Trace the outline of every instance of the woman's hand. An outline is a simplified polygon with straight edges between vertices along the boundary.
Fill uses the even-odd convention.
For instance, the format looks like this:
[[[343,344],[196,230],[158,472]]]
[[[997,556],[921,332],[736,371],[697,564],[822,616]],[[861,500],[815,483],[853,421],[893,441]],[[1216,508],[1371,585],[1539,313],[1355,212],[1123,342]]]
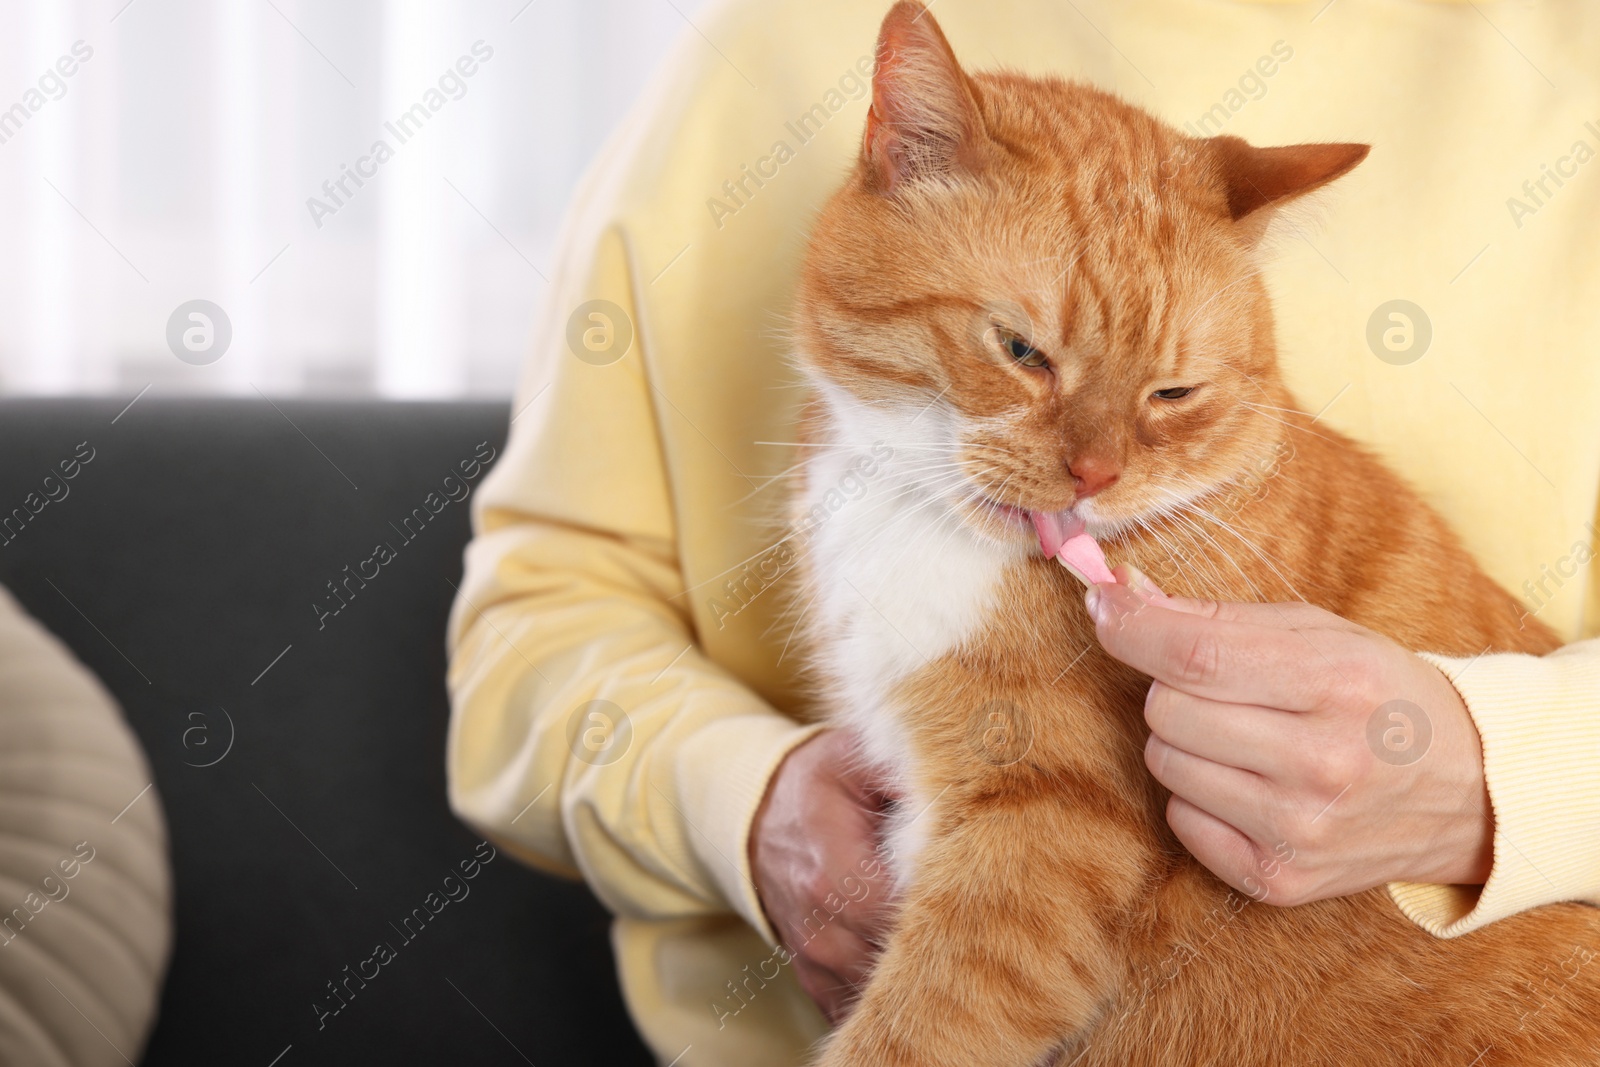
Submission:
[[[1354,893],[1393,880],[1480,885],[1492,863],[1493,821],[1485,784],[1480,737],[1458,693],[1442,672],[1392,641],[1307,603],[1238,604],[1167,598],[1135,571],[1119,568],[1120,584],[1095,586],[1086,597],[1101,643],[1110,654],[1154,678],[1144,708],[1151,734],[1144,755],[1151,773],[1172,792],[1167,818],[1178,839],[1220,879],[1260,900],[1287,905]]]
[[[797,746],[781,764],[755,817],[750,838],[751,867],[759,897],[778,938],[794,953],[795,977],[831,1023],[837,1023],[845,1016],[878,953],[894,911],[891,876],[878,848],[882,812],[889,799],[876,780],[859,770],[850,735],[830,729]]]

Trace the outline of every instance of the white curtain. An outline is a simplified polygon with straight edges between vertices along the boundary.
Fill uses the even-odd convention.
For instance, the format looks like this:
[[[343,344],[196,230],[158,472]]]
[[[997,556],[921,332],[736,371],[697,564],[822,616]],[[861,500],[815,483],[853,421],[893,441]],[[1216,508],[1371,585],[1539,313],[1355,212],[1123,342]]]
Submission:
[[[0,394],[218,393],[436,398],[510,394],[561,213],[582,170],[674,42],[709,48],[689,26],[703,4],[694,0],[0,0]],[[173,354],[168,319],[195,299],[220,306],[233,335],[224,354],[207,363],[221,324],[180,315],[179,322],[209,327],[187,359]]]

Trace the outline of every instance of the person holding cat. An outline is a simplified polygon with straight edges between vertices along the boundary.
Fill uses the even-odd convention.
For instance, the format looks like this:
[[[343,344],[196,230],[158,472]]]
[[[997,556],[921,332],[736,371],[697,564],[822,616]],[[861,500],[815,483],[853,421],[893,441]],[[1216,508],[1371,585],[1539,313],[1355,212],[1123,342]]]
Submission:
[[[1600,901],[1600,651],[1592,642],[1600,593],[1590,570],[1600,451],[1592,418],[1600,393],[1600,318],[1576,296],[1600,284],[1600,175],[1582,169],[1599,144],[1598,25],[1587,12],[1439,4],[1190,4],[1145,0],[1083,15],[1066,5],[942,2],[937,16],[965,64],[1067,74],[1110,87],[1177,125],[1265,144],[1350,140],[1379,146],[1341,185],[1337,226],[1283,246],[1268,264],[1284,372],[1311,413],[1369,443],[1427,493],[1502,585],[1535,588],[1527,609],[1573,644],[1547,655],[1421,656],[1307,603],[1242,604],[1167,597],[1136,572],[1088,594],[1100,646],[1148,677],[1146,765],[1171,795],[1172,833],[1223,881],[1272,904],[1294,905],[1385,885],[1408,918],[1444,938],[1556,901]],[[729,4],[699,26],[719,50],[686,47],[605,153],[573,211],[504,458],[482,489],[451,633],[450,799],[464,819],[526,862],[585,879],[616,915],[618,967],[633,1016],[663,1064],[794,1063],[849,1007],[895,914],[895,859],[879,829],[906,802],[862,760],[859,738],[809,722],[817,696],[788,657],[787,545],[825,536],[887,482],[865,470],[809,523],[784,525],[778,514],[799,414],[781,329],[797,285],[800,231],[860,153],[869,95],[860,72],[884,13],[870,4],[773,2]],[[1419,715],[1373,707],[1372,694],[1402,694]],[[927,463],[903,445],[887,463]]]

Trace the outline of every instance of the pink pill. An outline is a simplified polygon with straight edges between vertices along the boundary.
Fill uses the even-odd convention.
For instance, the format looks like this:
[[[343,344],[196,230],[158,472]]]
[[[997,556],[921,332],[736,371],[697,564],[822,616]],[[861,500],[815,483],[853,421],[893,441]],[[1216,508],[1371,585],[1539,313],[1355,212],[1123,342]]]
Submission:
[[[1056,559],[1086,585],[1112,583],[1116,580],[1106,563],[1103,553],[1095,540],[1086,533],[1083,519],[1070,512],[1045,512],[1035,511],[1030,514],[1039,538],[1042,553],[1048,558]]]
[[[1116,579],[1107,564],[1103,553],[1096,541],[1086,533],[1081,533],[1064,540],[1056,559],[1086,585],[1109,583],[1115,583]]]

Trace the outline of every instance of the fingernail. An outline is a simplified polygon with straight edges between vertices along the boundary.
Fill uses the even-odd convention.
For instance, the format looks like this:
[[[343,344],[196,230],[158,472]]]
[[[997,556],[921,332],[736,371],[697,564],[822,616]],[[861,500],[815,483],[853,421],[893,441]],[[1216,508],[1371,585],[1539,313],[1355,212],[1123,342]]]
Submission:
[[[1130,578],[1130,584],[1135,591],[1149,599],[1160,600],[1170,599],[1145,573],[1132,563],[1126,563],[1125,566]]]
[[[1099,586],[1091,585],[1085,593],[1085,605],[1091,617],[1098,625],[1105,622],[1109,612],[1109,605],[1104,594]]]

